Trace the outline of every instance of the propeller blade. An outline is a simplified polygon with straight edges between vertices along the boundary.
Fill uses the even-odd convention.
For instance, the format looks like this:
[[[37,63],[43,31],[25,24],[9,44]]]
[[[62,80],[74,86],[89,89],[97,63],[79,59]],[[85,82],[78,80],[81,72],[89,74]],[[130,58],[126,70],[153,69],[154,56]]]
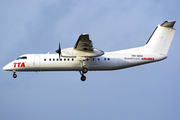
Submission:
[[[59,59],[61,54],[60,42],[59,44],[59,48],[60,49],[56,50],[56,53],[60,54],[59,55]]]
[[[61,54],[60,41],[59,43],[59,53]]]

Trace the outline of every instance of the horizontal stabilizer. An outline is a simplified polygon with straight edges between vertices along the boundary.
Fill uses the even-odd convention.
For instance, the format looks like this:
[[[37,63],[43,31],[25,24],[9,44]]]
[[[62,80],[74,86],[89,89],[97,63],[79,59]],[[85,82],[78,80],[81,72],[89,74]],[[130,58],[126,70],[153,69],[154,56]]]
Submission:
[[[176,21],[166,21],[160,25],[163,27],[169,27],[173,28],[174,25]]]

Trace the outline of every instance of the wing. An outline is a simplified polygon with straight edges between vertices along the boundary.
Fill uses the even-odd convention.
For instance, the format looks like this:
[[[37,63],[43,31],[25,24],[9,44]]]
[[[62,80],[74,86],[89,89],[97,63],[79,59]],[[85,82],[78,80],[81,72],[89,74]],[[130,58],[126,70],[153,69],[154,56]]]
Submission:
[[[95,57],[103,55],[104,53],[103,51],[96,49],[93,48],[93,46],[92,42],[89,38],[89,34],[81,34],[78,39],[78,40],[75,45],[74,48],[76,56],[81,57]]]
[[[104,53],[103,51],[96,49],[93,48],[93,45],[91,40],[89,40],[89,34],[81,34],[78,39],[78,40],[75,45],[74,48],[67,48],[62,50],[62,56],[67,57],[71,57],[83,59],[94,57],[97,57],[103,55]]]
[[[93,51],[93,47],[92,42],[93,41],[89,40],[89,34],[81,34],[78,39],[78,40],[75,45],[74,48],[74,49],[82,51]]]

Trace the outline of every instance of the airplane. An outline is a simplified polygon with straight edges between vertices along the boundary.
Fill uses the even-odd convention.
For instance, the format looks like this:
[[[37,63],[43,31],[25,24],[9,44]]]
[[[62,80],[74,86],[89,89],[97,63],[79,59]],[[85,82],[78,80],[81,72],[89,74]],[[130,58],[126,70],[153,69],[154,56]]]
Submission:
[[[80,34],[80,35],[74,47],[71,48],[61,49],[59,42],[59,48],[55,52],[59,54],[25,54],[20,56],[16,59],[3,67],[3,70],[8,71],[13,71],[13,77],[16,78],[17,76],[16,71],[36,71],[34,72],[42,71],[78,71],[81,75],[81,80],[84,81],[86,80],[85,74],[89,71],[102,71],[115,70],[127,68],[140,65],[159,61],[163,60],[167,58],[167,54],[172,40],[176,30],[173,27],[176,21],[166,21],[159,25],[158,25],[144,46],[110,52],[104,52],[101,50],[93,48],[92,42],[89,38],[89,34]]]

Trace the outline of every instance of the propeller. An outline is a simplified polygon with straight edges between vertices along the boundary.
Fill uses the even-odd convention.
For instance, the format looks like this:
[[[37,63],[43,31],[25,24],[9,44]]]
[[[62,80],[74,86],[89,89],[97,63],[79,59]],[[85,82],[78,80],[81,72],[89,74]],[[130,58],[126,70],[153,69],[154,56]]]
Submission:
[[[59,44],[59,48],[60,49],[56,50],[56,53],[60,54],[59,55],[59,59],[61,54],[60,42]]]

